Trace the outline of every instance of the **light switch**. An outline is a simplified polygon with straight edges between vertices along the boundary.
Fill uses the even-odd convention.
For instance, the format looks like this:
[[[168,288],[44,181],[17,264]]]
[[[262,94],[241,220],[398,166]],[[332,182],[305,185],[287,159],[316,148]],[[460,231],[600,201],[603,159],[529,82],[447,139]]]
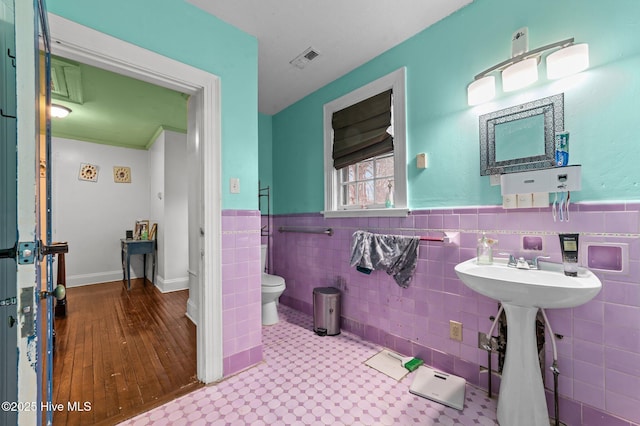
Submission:
[[[230,193],[235,194],[241,193],[240,192],[240,185],[239,178],[230,178]]]
[[[417,164],[417,168],[420,169],[426,169],[428,165],[426,153],[418,153],[416,157]]]

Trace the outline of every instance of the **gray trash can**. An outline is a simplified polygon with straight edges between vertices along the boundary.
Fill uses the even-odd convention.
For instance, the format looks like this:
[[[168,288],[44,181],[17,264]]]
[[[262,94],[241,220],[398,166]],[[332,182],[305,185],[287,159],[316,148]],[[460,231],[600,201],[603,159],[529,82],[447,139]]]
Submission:
[[[339,289],[332,287],[318,287],[313,289],[313,327],[315,333],[321,336],[329,335],[330,336],[340,334],[341,298],[341,293]]]

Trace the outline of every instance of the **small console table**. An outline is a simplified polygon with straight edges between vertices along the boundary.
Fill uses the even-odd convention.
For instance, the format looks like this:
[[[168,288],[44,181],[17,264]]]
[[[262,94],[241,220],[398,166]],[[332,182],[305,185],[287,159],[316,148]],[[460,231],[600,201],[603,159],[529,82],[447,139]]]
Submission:
[[[151,282],[154,283],[156,260],[156,240],[143,240],[121,239],[121,256],[123,271],[123,281],[127,281],[127,289],[131,290],[130,269],[130,259],[131,255],[142,254],[144,255],[143,269],[144,278],[144,282],[146,285],[146,276],[147,254],[151,254],[153,257]]]

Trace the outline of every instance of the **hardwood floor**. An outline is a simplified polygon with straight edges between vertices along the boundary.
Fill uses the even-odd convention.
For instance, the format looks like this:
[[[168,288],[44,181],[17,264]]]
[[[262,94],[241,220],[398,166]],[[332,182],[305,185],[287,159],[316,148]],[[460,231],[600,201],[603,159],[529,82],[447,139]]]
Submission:
[[[128,292],[121,281],[67,289],[68,308],[66,317],[55,319],[56,337],[53,377],[53,404],[64,404],[64,410],[54,412],[54,425],[73,425],[114,424],[203,386],[196,378],[196,326],[185,316],[188,290],[162,294],[149,281],[145,287],[139,278],[132,281],[132,289]],[[83,411],[67,410],[68,402],[87,409]]]

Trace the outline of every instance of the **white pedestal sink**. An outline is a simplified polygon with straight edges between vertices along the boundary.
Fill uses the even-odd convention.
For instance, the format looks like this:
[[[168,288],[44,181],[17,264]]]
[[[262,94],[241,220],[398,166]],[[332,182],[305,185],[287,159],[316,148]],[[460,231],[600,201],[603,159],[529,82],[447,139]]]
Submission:
[[[539,308],[565,308],[578,306],[587,302],[597,295],[601,288],[601,282],[590,270],[580,268],[577,277],[564,276],[562,264],[540,263],[542,270],[529,270],[507,267],[507,259],[495,259],[492,265],[478,265],[475,258],[456,265],[455,271],[464,284],[475,291],[486,296],[500,301],[506,313],[508,326],[507,333],[508,344],[502,376],[499,395],[497,417],[500,424],[506,426],[514,425],[523,426],[547,426],[549,422],[544,390],[538,358],[535,330],[535,318]]]

